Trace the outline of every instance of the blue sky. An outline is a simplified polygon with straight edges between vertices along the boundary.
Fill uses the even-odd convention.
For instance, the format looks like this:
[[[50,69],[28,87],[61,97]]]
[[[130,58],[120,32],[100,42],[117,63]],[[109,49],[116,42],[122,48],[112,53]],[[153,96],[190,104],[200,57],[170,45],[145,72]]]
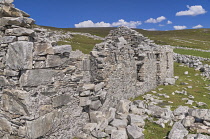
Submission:
[[[146,29],[151,30],[169,30],[180,29],[205,28],[210,28],[210,0],[75,0],[15,0],[14,4],[18,8],[30,14],[32,18],[36,20],[36,24],[41,25],[57,27],[65,28],[70,27],[108,27],[125,25],[134,28]]]

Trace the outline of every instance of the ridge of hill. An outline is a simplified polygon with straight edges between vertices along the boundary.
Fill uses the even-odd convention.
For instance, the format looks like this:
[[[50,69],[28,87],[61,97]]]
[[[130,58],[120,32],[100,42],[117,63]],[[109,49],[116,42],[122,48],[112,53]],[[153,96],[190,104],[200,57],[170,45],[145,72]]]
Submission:
[[[178,46],[192,48],[202,49],[206,50],[210,49],[210,29],[208,28],[204,28],[200,29],[193,29],[179,30],[159,31],[151,31],[140,29],[133,29],[135,30],[154,41],[156,44],[167,45]],[[56,30],[61,31],[79,32],[84,33],[89,33],[93,35],[98,35],[96,36],[104,37],[108,35],[109,31],[115,29],[114,27],[109,27],[89,28],[60,28],[45,26],[38,26],[40,27],[56,31]]]

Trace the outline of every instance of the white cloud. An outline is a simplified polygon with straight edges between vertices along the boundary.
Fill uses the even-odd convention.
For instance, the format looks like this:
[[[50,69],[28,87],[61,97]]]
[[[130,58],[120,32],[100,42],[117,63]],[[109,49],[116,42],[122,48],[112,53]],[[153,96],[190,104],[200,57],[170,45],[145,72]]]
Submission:
[[[75,24],[76,29],[77,28],[91,27],[111,27],[111,24],[110,23],[106,23],[102,21],[103,22],[99,22],[95,23],[90,20],[86,20],[88,21],[79,22],[81,23]]]
[[[117,22],[109,23],[105,23],[104,21],[95,23],[93,21],[89,20],[81,22],[77,24],[75,24],[76,29],[77,28],[92,27],[111,27],[126,26],[131,28],[135,28],[143,23],[140,22],[142,21],[132,21],[128,22],[122,19],[118,20]]]
[[[126,22],[125,20],[121,19],[116,22],[113,22],[112,25],[113,27],[122,26],[126,26],[131,28],[135,28],[143,23],[140,22],[142,21],[134,21]]]
[[[180,30],[188,28],[185,26],[173,26],[175,30]]]
[[[156,31],[158,29],[152,28],[150,29],[145,29],[143,30],[152,31]]]
[[[166,26],[162,24],[157,25],[161,27],[164,26]]]
[[[146,23],[156,23],[161,22],[167,18],[163,16],[161,16],[155,19],[153,18],[149,18],[149,19],[144,22]]]
[[[202,28],[203,26],[199,24],[199,25],[194,26],[191,28],[197,29],[198,28]]]
[[[172,21],[168,20],[167,23],[168,24],[172,24]]]
[[[194,16],[202,14],[205,14],[207,12],[204,8],[203,10],[203,7],[200,5],[191,6],[187,5],[188,10],[184,11],[177,12],[176,15],[177,16]]]

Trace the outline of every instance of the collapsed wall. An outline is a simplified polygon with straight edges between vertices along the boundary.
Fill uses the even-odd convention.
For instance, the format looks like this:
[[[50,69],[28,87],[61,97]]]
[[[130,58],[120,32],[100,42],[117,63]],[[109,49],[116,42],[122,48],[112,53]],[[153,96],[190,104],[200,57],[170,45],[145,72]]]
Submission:
[[[34,20],[30,18],[28,14],[14,7],[13,0],[0,0],[0,5],[1,9],[0,14],[0,83],[0,138],[9,139],[15,138],[20,139],[26,139],[47,138],[45,139],[71,138],[81,132],[82,127],[89,119],[89,112],[99,110],[106,111],[110,106],[114,107],[122,98],[127,99],[140,95],[154,88],[158,85],[162,84],[173,76],[173,53],[172,49],[157,45],[137,32],[126,27],[121,27],[113,31],[111,31],[104,42],[96,45],[90,55],[86,55],[79,51],[72,51],[70,45],[57,46],[54,40],[47,35],[43,30],[37,29],[33,29]]]
[[[82,126],[86,121],[88,117],[87,113],[82,113],[82,109],[79,105],[78,90],[78,86],[82,86],[83,82],[88,82],[88,75],[83,71],[82,60],[89,57],[78,51],[72,51],[70,46],[66,45],[62,46],[57,46],[51,40],[39,35],[42,30],[32,29],[32,27],[34,20],[30,18],[28,14],[15,8],[11,0],[1,0],[0,3],[1,10],[0,29],[1,29],[0,48],[0,138],[9,139],[15,138],[19,139],[27,138],[31,139],[38,138],[70,138],[80,131]]]
[[[136,97],[144,93],[153,89],[159,85],[164,83],[167,78],[173,77],[173,50],[170,48],[157,45],[147,38],[143,36],[137,32],[126,27],[120,27],[110,32],[110,33],[106,38],[105,42],[96,45],[91,53],[91,74],[92,80],[96,83],[101,82],[105,82],[106,86],[106,91],[110,93],[108,93],[108,98],[110,98],[105,100],[106,106],[112,106],[116,105],[119,100],[124,98],[128,99]]]

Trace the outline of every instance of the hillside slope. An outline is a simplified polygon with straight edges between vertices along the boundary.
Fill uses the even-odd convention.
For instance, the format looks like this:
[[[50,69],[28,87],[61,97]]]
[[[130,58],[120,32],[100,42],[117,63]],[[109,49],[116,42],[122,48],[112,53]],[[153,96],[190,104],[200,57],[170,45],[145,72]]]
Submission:
[[[145,36],[150,38],[150,39],[155,41],[155,43],[164,45],[168,45],[185,47],[202,49],[206,50],[210,49],[210,29],[193,29],[181,30],[161,31],[150,31],[139,29],[134,29],[137,31],[141,33]],[[48,29],[54,30],[67,31],[75,32],[90,33],[90,34],[99,36],[104,37],[107,35],[108,35],[109,31],[114,29],[116,28],[59,28],[44,26],[39,26]]]

